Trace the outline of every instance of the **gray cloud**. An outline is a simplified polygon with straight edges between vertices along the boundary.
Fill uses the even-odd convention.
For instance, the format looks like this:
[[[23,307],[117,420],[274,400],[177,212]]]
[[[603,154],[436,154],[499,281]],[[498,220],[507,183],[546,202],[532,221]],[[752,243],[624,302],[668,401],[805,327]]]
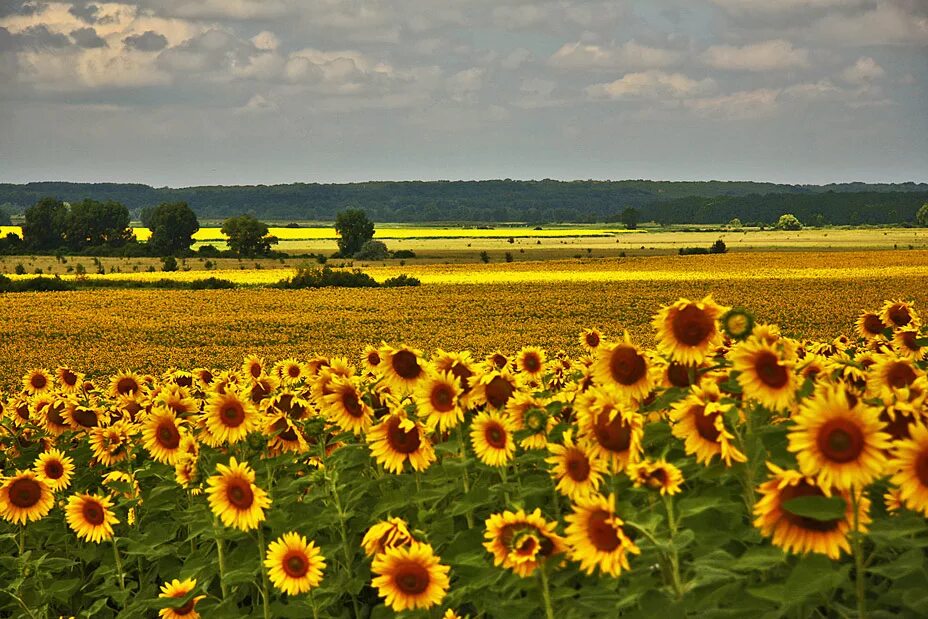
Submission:
[[[65,34],[53,32],[44,24],[38,24],[40,25],[30,26],[18,35],[17,39],[22,47],[37,49],[61,49],[71,46],[71,41]]]
[[[90,27],[87,27],[71,31],[70,36],[78,46],[87,49],[106,47],[107,45],[104,39],[99,36],[94,28]]]
[[[126,46],[144,52],[153,52],[161,50],[168,46],[168,41],[165,36],[152,30],[148,30],[140,34],[132,35],[124,38],[123,41]]]
[[[69,9],[69,13],[88,24],[92,24],[96,22],[99,11],[99,7],[94,4],[85,4],[75,3]]]

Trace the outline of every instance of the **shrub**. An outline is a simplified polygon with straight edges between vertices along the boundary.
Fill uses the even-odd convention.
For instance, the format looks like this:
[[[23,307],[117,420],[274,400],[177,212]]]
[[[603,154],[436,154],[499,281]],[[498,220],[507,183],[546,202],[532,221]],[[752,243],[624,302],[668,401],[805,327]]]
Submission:
[[[506,262],[509,263],[513,262],[514,258],[512,253],[510,252],[506,252],[504,257]]]
[[[480,254],[480,260],[484,263],[489,263],[490,261],[490,257],[487,251],[481,251]]]
[[[162,270],[166,272],[172,272],[178,270],[178,264],[176,259],[172,256],[166,256],[161,258],[162,266]]]
[[[709,253],[716,254],[722,254],[727,253],[727,247],[722,239],[717,239],[709,249]]]
[[[794,231],[802,229],[802,224],[796,216],[792,214],[782,214],[779,218],[776,224],[777,229]]]
[[[276,287],[292,289],[331,287],[378,287],[379,285],[372,277],[364,273],[360,269],[346,270],[335,270],[327,266],[320,268],[322,269],[303,266],[299,268],[293,277],[279,281]]]
[[[372,240],[367,240],[353,256],[355,259],[364,260],[383,260],[390,257],[390,253],[386,246],[382,241]]]
[[[402,273],[401,275],[391,278],[386,279],[381,285],[383,287],[394,287],[415,286],[419,286],[421,283],[419,279]]]
[[[14,272],[18,275],[23,275],[26,273],[26,269],[24,265],[22,263],[18,263],[15,267]]]
[[[407,259],[416,258],[415,252],[411,250],[397,250],[392,253],[393,258],[398,259]]]

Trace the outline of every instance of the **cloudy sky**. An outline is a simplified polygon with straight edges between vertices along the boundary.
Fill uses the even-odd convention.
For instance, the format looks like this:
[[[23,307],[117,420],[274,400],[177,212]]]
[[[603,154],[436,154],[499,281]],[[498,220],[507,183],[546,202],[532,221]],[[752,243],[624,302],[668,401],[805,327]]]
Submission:
[[[744,179],[804,183],[840,181],[928,181],[928,0],[177,0],[143,0],[120,3],[0,0],[0,180],[132,181],[168,186],[385,179],[575,178]]]

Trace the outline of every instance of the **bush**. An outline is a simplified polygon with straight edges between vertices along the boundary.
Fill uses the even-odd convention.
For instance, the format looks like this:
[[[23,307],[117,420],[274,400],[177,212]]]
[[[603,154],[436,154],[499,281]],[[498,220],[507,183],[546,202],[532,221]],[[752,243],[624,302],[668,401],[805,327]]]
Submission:
[[[381,241],[373,240],[369,240],[362,245],[359,251],[354,254],[353,257],[360,260],[383,260],[390,257],[390,253],[385,244]]]
[[[333,287],[378,287],[379,285],[372,277],[364,273],[360,269],[346,270],[335,270],[327,266],[320,268],[304,267],[299,268],[293,277],[279,281],[276,287],[290,289]]]
[[[23,275],[26,273],[26,269],[24,265],[22,263],[18,263],[15,267],[14,272],[18,275]]]
[[[0,293],[11,292],[33,292],[66,291],[75,290],[76,286],[72,283],[61,279],[57,276],[53,278],[49,277],[34,277],[26,279],[16,280],[12,280],[4,275],[0,275]]]
[[[796,216],[792,214],[782,214],[779,218],[776,224],[777,229],[793,231],[800,230],[802,229],[802,224]]]
[[[487,251],[481,251],[480,254],[480,260],[484,263],[489,263],[490,259],[489,255]]]
[[[166,272],[172,272],[178,270],[178,264],[176,259],[172,256],[166,256],[161,258],[162,266],[162,270]]]
[[[506,252],[505,255],[505,260],[508,264],[509,263],[513,262],[514,258],[512,253],[510,252]]]
[[[380,285],[383,287],[394,287],[417,286],[421,284],[420,279],[403,274],[386,280]]]
[[[211,244],[207,244],[200,247],[197,252],[200,256],[209,257],[217,257],[221,254],[220,250]]]
[[[709,249],[702,247],[681,247],[679,250],[679,255],[705,255],[710,253]]]
[[[727,253],[727,247],[722,239],[717,239],[709,249],[709,253],[716,254],[722,254]]]
[[[416,258],[415,252],[411,250],[398,250],[391,253],[394,259],[407,259]]]

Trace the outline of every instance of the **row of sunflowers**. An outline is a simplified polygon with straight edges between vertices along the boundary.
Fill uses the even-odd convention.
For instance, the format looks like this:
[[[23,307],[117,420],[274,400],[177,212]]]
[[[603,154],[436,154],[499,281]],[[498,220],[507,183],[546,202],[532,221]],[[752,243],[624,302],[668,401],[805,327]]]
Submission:
[[[855,335],[823,342],[787,338],[743,309],[722,307],[710,297],[663,306],[654,317],[655,348],[639,347],[626,333],[609,340],[593,328],[581,332],[582,357],[526,346],[513,355],[436,351],[429,357],[409,346],[369,346],[360,360],[325,356],[269,362],[251,355],[236,369],[168,370],[158,377],[123,371],[105,380],[87,378],[74,368],[36,369],[23,376],[21,387],[1,397],[0,444],[0,613],[20,617],[388,617],[398,613],[427,617],[745,616],[916,616],[928,614],[925,550],[928,545],[928,341],[913,304],[897,300],[859,316]]]

